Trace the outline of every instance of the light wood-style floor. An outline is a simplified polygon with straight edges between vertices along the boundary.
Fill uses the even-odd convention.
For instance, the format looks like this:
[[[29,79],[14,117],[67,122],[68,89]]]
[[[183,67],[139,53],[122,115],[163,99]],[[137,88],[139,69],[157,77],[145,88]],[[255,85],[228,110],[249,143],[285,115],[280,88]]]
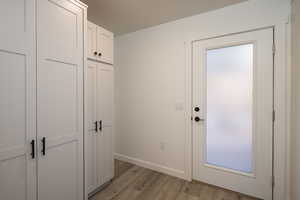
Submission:
[[[230,191],[196,181],[190,182],[173,177],[147,169],[140,167],[131,164],[115,160],[115,177],[111,184],[91,198],[91,200],[257,200],[257,199],[249,197]]]

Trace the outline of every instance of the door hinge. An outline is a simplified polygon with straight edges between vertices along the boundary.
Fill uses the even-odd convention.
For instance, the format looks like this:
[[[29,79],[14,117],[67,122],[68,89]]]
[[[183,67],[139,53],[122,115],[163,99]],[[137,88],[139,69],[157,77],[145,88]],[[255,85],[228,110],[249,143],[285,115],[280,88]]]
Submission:
[[[272,50],[274,56],[276,52],[276,46],[274,42],[273,45]]]
[[[273,110],[272,117],[273,122],[275,122],[276,115],[275,110]]]

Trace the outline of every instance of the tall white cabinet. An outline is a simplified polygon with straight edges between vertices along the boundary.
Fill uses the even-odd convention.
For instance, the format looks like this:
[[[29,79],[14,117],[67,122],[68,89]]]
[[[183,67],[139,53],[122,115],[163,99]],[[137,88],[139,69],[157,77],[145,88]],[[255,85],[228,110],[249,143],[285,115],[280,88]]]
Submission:
[[[86,156],[87,166],[86,170],[87,178],[87,189],[90,194],[101,188],[104,184],[109,182],[114,177],[113,144],[113,127],[114,91],[114,73],[112,56],[113,34],[94,24],[88,22],[88,58],[87,67],[86,90],[86,102],[87,106],[86,113],[87,125],[86,136],[87,140],[86,147]],[[106,34],[111,36],[109,38],[103,39],[99,31],[104,31]],[[93,51],[102,52],[103,57],[92,53]]]
[[[34,45],[35,43],[34,26],[35,14],[35,1],[31,0],[24,1],[14,0],[4,0],[0,2],[0,21],[1,25],[0,30],[1,34],[0,41],[0,199],[11,200],[27,200],[36,198],[37,187],[36,178],[37,163],[35,150],[32,152],[31,142],[36,149],[36,128],[35,99],[36,95],[35,84],[36,79],[35,58],[36,58]]]
[[[66,0],[38,0],[37,3],[37,107],[37,140],[42,141],[41,152],[38,162],[38,199],[47,200],[71,200],[83,198],[83,94],[84,33],[83,31],[84,15],[84,11],[78,2]]]
[[[9,200],[80,200],[84,199],[83,170],[83,92],[84,46],[84,23],[86,19],[86,6],[77,0],[2,0],[0,4],[0,20],[1,24],[0,51],[0,164],[0,199]]]

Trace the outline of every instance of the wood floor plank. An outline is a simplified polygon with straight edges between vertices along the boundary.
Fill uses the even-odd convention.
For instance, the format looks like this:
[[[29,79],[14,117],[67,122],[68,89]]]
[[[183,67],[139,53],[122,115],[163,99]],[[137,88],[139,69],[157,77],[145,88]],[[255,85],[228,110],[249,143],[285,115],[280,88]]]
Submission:
[[[162,189],[162,187],[166,184],[168,180],[168,176],[164,175],[160,173],[157,173],[157,175],[156,179],[152,181],[152,183],[148,186],[150,187],[145,188],[145,190],[137,196],[135,200],[152,200],[156,198]]]
[[[113,181],[112,184],[107,187],[102,191],[97,194],[96,195],[96,200],[111,200],[121,192],[131,185],[140,175],[146,171],[146,169],[135,166],[134,166],[125,173],[118,178]]]
[[[179,193],[178,198],[177,196],[176,200],[199,200],[199,196],[201,188],[199,188],[199,193],[198,190],[194,190],[192,187],[194,187],[194,184],[187,182],[185,182]]]
[[[114,177],[115,179],[119,177],[119,176],[123,174],[128,170],[134,166],[133,164],[125,162],[120,162],[122,161],[115,160],[115,177]]]
[[[224,195],[225,197],[226,193],[223,189],[215,188],[215,191],[214,191],[212,200],[224,200]]]
[[[199,200],[212,200],[213,198],[214,190],[211,186],[207,185],[206,184],[201,192],[200,197],[199,195]]]
[[[155,180],[155,173],[151,171],[147,170],[142,174],[129,186],[123,191],[118,194],[114,199],[117,200],[129,200],[127,199],[133,200],[137,199],[137,198],[145,189],[151,185],[151,182]]]
[[[174,200],[179,196],[180,190],[184,185],[185,181],[184,180],[173,177],[168,176],[168,181],[163,185],[161,190],[159,191],[158,195],[154,198],[152,199],[157,200]]]
[[[206,185],[202,183],[194,181],[190,182],[187,182],[187,185],[184,192],[189,195],[192,196],[198,197],[198,200],[201,195],[203,191],[204,190]]]
[[[259,200],[257,199],[242,195],[231,191],[196,181],[189,182],[178,178],[173,177],[157,172],[120,161],[116,161],[116,176],[110,185],[100,192],[95,195],[91,200],[163,200]]]

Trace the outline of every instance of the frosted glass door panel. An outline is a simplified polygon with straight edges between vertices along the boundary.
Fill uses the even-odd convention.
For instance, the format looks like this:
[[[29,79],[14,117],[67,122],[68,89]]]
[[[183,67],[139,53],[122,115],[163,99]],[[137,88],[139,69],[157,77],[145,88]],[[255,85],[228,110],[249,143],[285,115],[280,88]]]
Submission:
[[[249,173],[253,173],[252,136],[252,98],[253,76],[253,44],[246,44],[244,45],[234,46],[230,47],[208,50],[206,55],[207,71],[207,114],[206,149],[206,160],[208,164],[233,170]]]

